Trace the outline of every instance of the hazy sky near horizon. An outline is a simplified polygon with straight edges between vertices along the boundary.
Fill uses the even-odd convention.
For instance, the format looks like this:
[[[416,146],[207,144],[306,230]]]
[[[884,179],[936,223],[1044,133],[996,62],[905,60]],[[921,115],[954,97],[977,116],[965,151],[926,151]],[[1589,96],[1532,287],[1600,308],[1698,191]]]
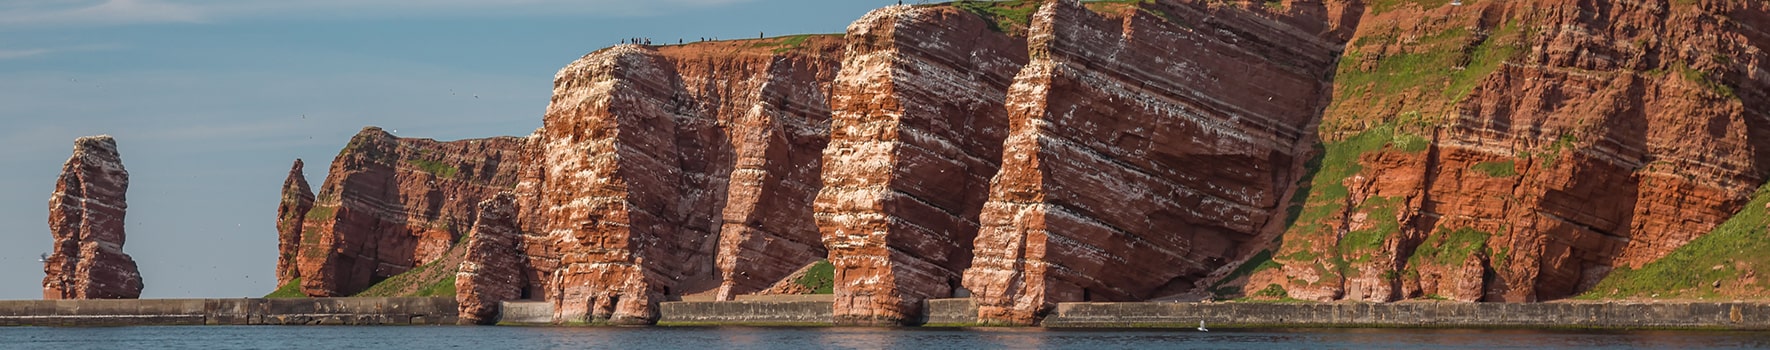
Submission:
[[[0,245],[0,299],[41,299],[42,265],[35,260],[51,246],[46,204],[75,137],[103,134],[115,135],[125,167],[130,173],[125,249],[138,263],[146,285],[142,298],[258,297],[275,288],[276,233],[273,226],[280,187],[294,158],[306,160],[308,180],[317,190],[334,155],[363,125],[381,126],[402,136],[445,140],[527,134],[540,126],[556,70],[582,55],[630,37],[648,37],[659,43],[704,37],[731,39],[806,33],[837,33],[871,9],[895,3],[891,0],[513,0],[12,0],[0,3]]]

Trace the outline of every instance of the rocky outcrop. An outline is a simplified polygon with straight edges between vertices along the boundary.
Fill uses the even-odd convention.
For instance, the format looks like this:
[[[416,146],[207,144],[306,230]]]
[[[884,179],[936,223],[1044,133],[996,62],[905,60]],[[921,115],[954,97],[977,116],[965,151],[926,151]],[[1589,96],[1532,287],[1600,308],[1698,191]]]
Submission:
[[[455,281],[459,310],[458,319],[460,324],[491,324],[497,321],[500,302],[520,299],[523,286],[521,269],[525,268],[518,245],[522,236],[516,224],[515,197],[509,193],[502,193],[491,199],[479,203],[476,221],[466,247],[466,258],[459,266]]]
[[[1254,273],[1246,289],[1277,288],[1293,299],[1387,301],[1409,298],[1442,298],[1465,301],[1537,301],[1558,299],[1584,292],[1617,268],[1641,266],[1709,231],[1737,211],[1770,170],[1770,127],[1765,110],[1770,17],[1762,1],[1666,1],[1626,2],[1544,1],[1473,1],[1462,6],[1374,5],[1341,59],[1334,102],[1322,118],[1325,154],[1297,209],[1301,214],[1275,250],[1275,267]]]
[[[951,6],[891,6],[871,12],[848,28],[848,47],[830,104],[833,112],[830,147],[824,151],[823,190],[817,195],[817,223],[835,270],[835,316],[840,323],[899,323],[918,315],[922,299],[951,297],[959,284],[960,274],[971,262],[971,242],[976,233],[978,213],[987,197],[988,180],[998,169],[1001,141],[1007,132],[1003,101],[1010,80],[1026,59],[1023,40],[993,30],[984,18]]]
[[[139,297],[143,288],[142,278],[133,259],[122,250],[125,243],[124,224],[129,173],[123,167],[115,140],[109,136],[81,137],[76,140],[72,156],[65,163],[49,202],[49,226],[54,239],[53,250],[45,257],[44,299],[133,299]]]
[[[297,257],[302,235],[305,216],[312,208],[315,198],[305,178],[303,160],[296,159],[282,188],[281,199],[277,212],[278,249],[279,253],[276,271],[278,286],[284,285],[299,277]]]
[[[312,296],[350,296],[375,283],[442,256],[464,235],[476,216],[476,204],[514,187],[522,163],[518,161],[524,141],[520,138],[502,137],[444,142],[415,138],[398,138],[376,127],[367,127],[357,134],[335,159],[311,210],[305,212],[296,260],[303,293]]]
[[[649,323],[656,319],[656,303],[688,295],[711,294],[720,299],[761,290],[802,266],[825,256],[811,218],[811,199],[818,189],[819,153],[827,141],[829,84],[838,64],[838,36],[797,36],[782,38],[658,47],[623,45],[594,52],[563,68],[556,77],[554,97],[529,157],[539,168],[526,172],[519,188],[532,291],[555,304],[557,322]]]
[[[1308,149],[1315,113],[1322,107],[1330,87],[1325,77],[1333,68],[1337,44],[1300,28],[1263,18],[1257,11],[1198,2],[1158,2],[1115,13],[1095,14],[1074,1],[1052,1],[1033,16],[1030,36],[1033,60],[1018,75],[1007,97],[1010,131],[1004,147],[1002,171],[995,176],[985,208],[973,266],[966,273],[964,285],[973,292],[983,321],[1029,325],[1057,302],[1094,301],[1137,301],[1187,291],[1218,267],[1264,241],[1257,239],[1263,226],[1281,209],[1281,201],[1297,178],[1291,168]]]

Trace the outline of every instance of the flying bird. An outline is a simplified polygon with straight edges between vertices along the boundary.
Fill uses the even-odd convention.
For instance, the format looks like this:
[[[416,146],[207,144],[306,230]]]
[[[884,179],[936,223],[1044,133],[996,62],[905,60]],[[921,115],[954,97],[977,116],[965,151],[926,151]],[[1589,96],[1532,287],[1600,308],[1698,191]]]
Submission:
[[[46,263],[47,261],[48,253],[41,253],[39,258],[37,261],[40,263]]]
[[[1206,332],[1210,331],[1206,328],[1205,321],[1201,320],[1197,329],[1197,330],[1202,332]]]

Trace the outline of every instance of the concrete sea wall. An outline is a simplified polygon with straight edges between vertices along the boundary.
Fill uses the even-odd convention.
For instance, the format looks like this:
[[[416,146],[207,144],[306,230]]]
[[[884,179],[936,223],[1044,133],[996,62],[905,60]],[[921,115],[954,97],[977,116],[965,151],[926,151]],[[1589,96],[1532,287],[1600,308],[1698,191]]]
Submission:
[[[100,326],[145,325],[365,325],[450,324],[456,323],[457,305],[454,298],[321,298],[299,299],[186,299],[94,300],[22,300],[0,301],[0,326]]]
[[[553,323],[554,309],[550,302],[540,301],[506,301],[500,303],[499,316],[497,324],[504,325],[543,325]]]
[[[1252,303],[1062,303],[1041,325],[1048,327],[1196,327],[1200,321],[1220,327],[1322,327],[1485,328],[1508,327],[1553,328],[1703,328],[1759,330],[1770,329],[1770,304],[1750,302],[1604,303],[1496,303],[1407,302],[1397,303],[1258,304]]]
[[[660,325],[692,325],[715,324],[748,325],[829,325],[834,322],[832,301],[730,301],[726,302],[666,302],[660,304]]]
[[[1196,327],[1201,320],[1211,327],[1404,327],[1485,328],[1504,327],[1553,328],[1686,328],[1770,330],[1770,302],[1692,302],[1482,303],[1433,302],[1373,303],[1141,303],[1061,303],[1040,325],[1047,327]],[[50,300],[0,301],[0,326],[224,325],[392,325],[455,324],[457,308],[454,298],[199,299],[127,300]],[[832,301],[809,299],[668,302],[660,304],[660,325],[832,325]],[[930,299],[923,304],[927,315],[918,321],[929,326],[976,326],[977,306],[969,299]],[[499,324],[552,324],[553,309],[548,302],[503,302]]]

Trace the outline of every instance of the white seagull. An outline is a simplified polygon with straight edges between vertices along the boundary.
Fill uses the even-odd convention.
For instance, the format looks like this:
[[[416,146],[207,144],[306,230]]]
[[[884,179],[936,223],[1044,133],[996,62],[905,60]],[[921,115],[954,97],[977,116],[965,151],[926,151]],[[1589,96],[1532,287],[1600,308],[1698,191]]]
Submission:
[[[1197,329],[1197,330],[1202,332],[1206,332],[1210,331],[1206,328],[1205,321],[1201,320]]]
[[[41,253],[39,258],[37,261],[40,263],[46,263],[47,261],[48,254],[46,253]]]

